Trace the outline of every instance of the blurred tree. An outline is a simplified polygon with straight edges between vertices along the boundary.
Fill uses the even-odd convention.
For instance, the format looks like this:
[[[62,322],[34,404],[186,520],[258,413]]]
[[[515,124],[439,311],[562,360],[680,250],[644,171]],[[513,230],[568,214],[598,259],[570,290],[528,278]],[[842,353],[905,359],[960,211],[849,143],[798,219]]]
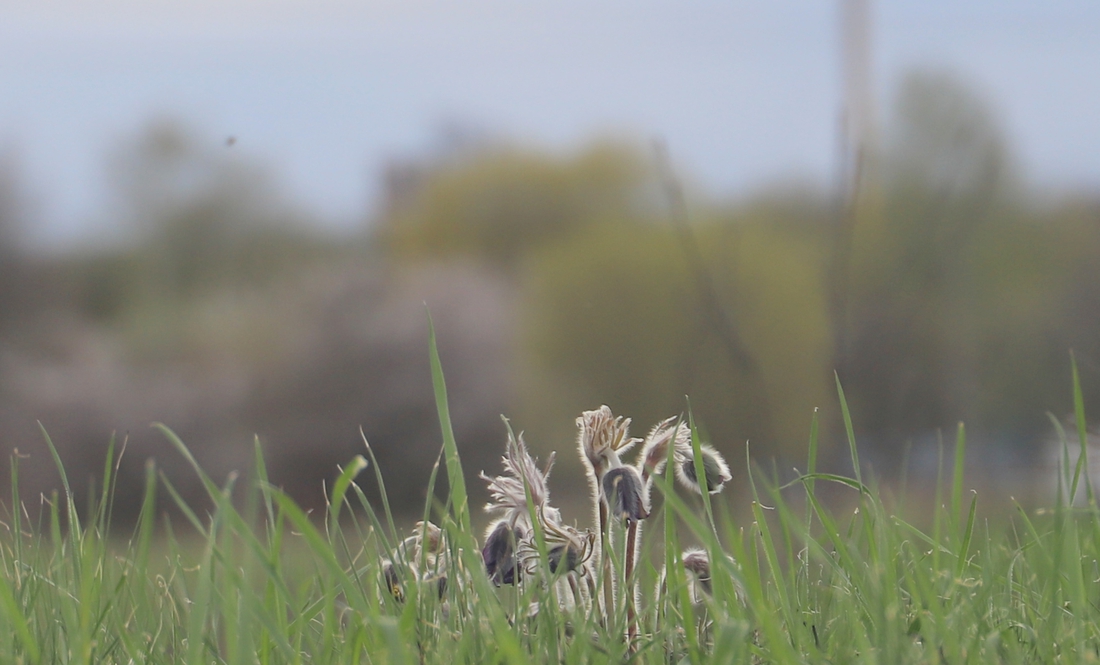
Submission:
[[[14,152],[0,153],[0,335],[4,334],[11,325],[33,305],[34,297],[27,282],[30,277],[27,262],[21,245],[27,230],[27,205],[24,187]]]
[[[451,396],[452,416],[467,460],[487,466],[497,453],[479,442],[501,430],[498,416],[508,395],[507,375],[482,347],[495,348],[511,328],[502,324],[504,298],[498,293],[496,276],[485,280],[478,271],[396,270],[358,238],[333,238],[317,233],[291,205],[270,174],[221,142],[209,142],[174,122],[156,122],[120,147],[112,164],[121,239],[65,260],[57,268],[73,286],[63,326],[55,326],[63,352],[52,371],[67,378],[48,402],[55,410],[41,417],[43,399],[29,397],[27,407],[58,433],[66,462],[99,466],[108,431],[157,420],[172,426],[214,477],[250,468],[253,434],[263,439],[270,478],[308,506],[323,506],[323,482],[363,448],[358,429],[362,425],[383,469],[411,482],[391,486],[395,512],[421,514],[427,477],[440,442],[430,379],[423,301],[442,302],[434,310],[451,386],[463,394]],[[122,464],[120,496],[140,490],[143,456],[156,454],[172,482],[192,500],[203,495],[194,478],[159,436],[139,431],[129,440],[132,452]]]
[[[228,346],[254,353],[268,346],[255,341],[277,335],[277,330],[254,330],[240,319],[227,322],[225,314],[232,299],[255,299],[260,291],[282,280],[294,280],[303,269],[333,255],[334,245],[310,230],[307,216],[288,203],[271,174],[220,142],[205,141],[174,121],[162,120],[152,123],[115,151],[111,165],[116,201],[116,240],[81,256],[74,270],[76,309],[97,322],[113,324],[125,337],[127,351],[152,358],[190,353],[199,355]]]
[[[1047,244],[1045,257],[1053,267],[1060,268],[1061,281],[1053,299],[1059,306],[1056,314],[1048,320],[1047,327],[1056,331],[1054,337],[1060,344],[1073,350],[1077,361],[1089,413],[1094,416],[1100,412],[1100,302],[1100,200],[1095,196],[1090,200],[1072,200],[1065,202],[1040,225],[1038,232],[1050,233],[1053,228],[1061,231]],[[1036,290],[1034,283],[1050,282],[1051,276],[1043,275],[1029,284],[1032,293]]]
[[[127,243],[144,246],[143,255],[147,258],[144,285],[159,292],[155,297],[186,298],[208,289],[221,289],[244,282],[268,279],[302,258],[301,254],[318,245],[313,236],[304,230],[305,215],[293,209],[279,192],[272,177],[259,166],[229,154],[223,144],[206,144],[173,121],[161,121],[152,124],[131,144],[126,146],[115,156],[114,175]]]
[[[257,315],[267,303],[263,289],[278,279],[295,278],[307,266],[299,259],[323,244],[306,232],[272,180],[260,168],[225,153],[225,145],[210,148],[176,124],[160,122],[120,148],[114,163],[120,237],[69,254],[19,255],[16,242],[22,211],[10,161],[0,171],[0,326],[17,321],[19,334],[0,339],[0,415],[5,447],[44,452],[35,421],[40,419],[50,430],[78,488],[92,476],[86,469],[102,467],[102,452],[112,431],[127,431],[156,419],[174,424],[216,472],[247,468],[223,442],[237,440],[247,462],[252,432],[239,418],[250,376],[262,362],[271,360],[273,343],[287,329]],[[46,454],[21,467],[26,491],[46,491],[57,475]],[[124,464],[122,494],[141,491],[141,452]],[[152,449],[145,432],[132,437],[135,451]],[[194,486],[170,464],[173,480]],[[354,424],[344,426],[350,438],[354,436]]]
[[[803,450],[809,416],[827,395],[830,335],[820,276],[823,258],[814,235],[805,230],[821,221],[823,205],[811,195],[799,205],[759,206],[747,214],[718,216],[680,228],[670,222],[663,184],[652,159],[628,147],[600,143],[572,158],[556,159],[499,147],[433,166],[391,171],[391,193],[383,236],[400,257],[413,258],[469,257],[507,270],[523,302],[524,407],[521,420],[534,437],[572,437],[572,421],[580,411],[605,403],[643,425],[685,410],[684,395],[692,396],[695,413],[721,447],[737,447],[748,438],[765,456]],[[703,254],[685,253],[684,234]]]
[[[597,144],[573,158],[560,159],[534,152],[498,147],[468,153],[464,158],[437,163],[396,167],[400,177],[391,172],[387,217],[382,236],[387,245],[400,256],[436,257],[462,255],[510,269],[522,260],[524,253],[546,242],[565,237],[594,218],[638,210],[652,198],[653,181],[646,161],[631,149],[619,144]]]
[[[757,211],[730,218],[714,218],[695,227],[709,269],[713,269],[720,306],[735,314],[738,332],[755,368],[751,370],[726,353],[720,334],[710,323],[688,262],[671,227],[632,220],[608,221],[542,251],[530,271],[528,334],[534,358],[530,374],[539,385],[531,400],[543,417],[566,425],[582,409],[605,402],[646,428],[662,417],[685,412],[684,395],[690,396],[694,414],[718,446],[733,455],[747,439],[757,455],[793,458],[803,456],[811,411],[828,397],[828,364],[831,340],[820,274],[823,257],[809,240],[782,227],[791,222]]]
[[[841,356],[840,373],[869,443],[884,451],[896,450],[907,437],[964,420],[982,430],[1021,441],[1045,425],[1043,397],[1063,375],[1065,349],[1057,350],[1049,333],[1056,319],[1051,279],[1060,271],[1050,254],[1054,236],[1033,224],[1021,204],[1003,139],[990,110],[963,83],[944,73],[915,73],[902,81],[893,129],[883,160],[885,175],[857,207],[852,246],[848,323],[849,352]]]

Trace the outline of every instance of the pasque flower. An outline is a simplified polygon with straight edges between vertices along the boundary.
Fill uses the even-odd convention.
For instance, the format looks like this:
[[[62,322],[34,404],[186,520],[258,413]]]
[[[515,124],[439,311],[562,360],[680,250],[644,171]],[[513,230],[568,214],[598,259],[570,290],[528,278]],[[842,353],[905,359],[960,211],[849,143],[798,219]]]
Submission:
[[[602,480],[603,499],[607,504],[611,515],[619,518],[628,524],[642,520],[648,517],[649,513],[645,496],[645,489],[638,472],[633,466],[618,466],[606,472]]]
[[[715,494],[721,491],[725,484],[731,480],[732,476],[726,463],[720,453],[708,444],[700,444],[700,454],[708,493]],[[675,468],[676,476],[683,486],[698,494],[702,493],[695,465],[695,460],[691,446],[689,442],[684,448],[678,445],[675,452]]]
[[[608,406],[604,405],[595,410],[583,412],[576,422],[579,430],[578,443],[582,458],[597,486],[603,475],[611,466],[618,466],[618,459],[641,440],[629,437],[630,418],[615,417]]]
[[[507,520],[502,519],[490,526],[482,554],[487,573],[494,584],[516,584],[520,579],[520,571],[516,557],[517,544],[525,538],[525,532],[522,526],[509,524]]]
[[[549,505],[549,493],[548,478],[554,462],[554,453],[550,454],[544,469],[540,470],[527,449],[521,432],[518,438],[509,433],[505,454],[502,458],[503,474],[491,478],[482,472],[479,476],[488,482],[488,488],[492,501],[484,507],[487,512],[496,513],[511,525],[523,522],[529,526],[530,518],[527,497],[529,492],[534,509],[548,511],[552,517],[557,517],[557,511]]]
[[[386,589],[395,600],[402,603],[405,598],[404,585],[407,579],[436,584],[438,596],[442,598],[445,592],[447,583],[446,572],[449,567],[448,555],[442,530],[432,522],[418,522],[415,526],[415,532],[397,545],[390,557],[382,561],[382,576]]]
[[[686,423],[682,422],[681,418],[675,416],[666,419],[655,425],[645,439],[638,462],[644,480],[661,473],[668,459],[668,449],[670,445],[674,446],[678,449],[686,446],[690,448],[691,433]]]

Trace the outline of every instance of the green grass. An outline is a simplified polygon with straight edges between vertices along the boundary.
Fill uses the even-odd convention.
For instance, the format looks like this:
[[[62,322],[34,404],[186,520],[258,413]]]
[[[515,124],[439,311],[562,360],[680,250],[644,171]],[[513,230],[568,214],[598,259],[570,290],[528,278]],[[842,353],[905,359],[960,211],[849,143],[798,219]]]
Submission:
[[[606,613],[560,606],[560,578],[547,567],[548,535],[539,529],[536,571],[519,586],[494,586],[485,574],[448,412],[443,372],[432,338],[431,359],[443,436],[440,461],[448,488],[443,505],[427,505],[424,514],[441,527],[438,544],[417,549],[399,545],[407,538],[428,537],[429,527],[400,534],[387,505],[370,505],[359,483],[385,481],[368,447],[345,467],[331,487],[327,514],[309,515],[267,481],[259,445],[253,477],[214,483],[170,430],[160,428],[202,479],[213,507],[199,512],[187,506],[150,463],[140,518],[131,532],[119,534],[110,524],[117,455],[110,446],[99,492],[79,516],[67,485],[35,516],[12,497],[0,539],[0,663],[547,663],[816,662],[850,663],[1091,662],[1100,654],[1100,509],[1057,505],[1039,514],[1018,508],[1012,518],[995,525],[976,518],[978,496],[964,493],[965,430],[956,433],[954,474],[938,483],[935,506],[907,506],[908,513],[927,515],[925,531],[886,508],[872,481],[817,472],[817,415],[810,424],[807,474],[782,488],[752,472],[751,520],[736,523],[720,501],[680,496],[667,471],[653,478],[661,502],[646,521],[637,571],[637,637],[631,642],[627,602],[619,602]],[[711,561],[712,592],[694,598],[679,541],[683,536],[701,544]],[[1082,463],[1064,470],[1066,492],[1094,496]],[[833,513],[818,492],[828,483],[851,493],[850,507]],[[1084,413],[1075,370],[1078,442],[1084,452]],[[158,523],[164,502],[174,505],[186,523]],[[695,429],[691,440],[697,477],[706,478]],[[860,466],[846,405],[840,392],[853,462]],[[611,570],[622,571],[621,550],[613,551]],[[12,458],[12,485],[18,487],[18,458]],[[625,529],[615,526],[611,540],[622,543]],[[63,480],[65,468],[45,436]]]

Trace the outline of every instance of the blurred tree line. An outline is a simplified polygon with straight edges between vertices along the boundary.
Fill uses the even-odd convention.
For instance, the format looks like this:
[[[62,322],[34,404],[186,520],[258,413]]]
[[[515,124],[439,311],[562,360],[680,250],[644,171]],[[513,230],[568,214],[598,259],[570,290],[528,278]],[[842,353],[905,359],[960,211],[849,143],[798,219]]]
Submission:
[[[59,449],[79,499],[96,483],[109,439],[128,442],[120,464],[116,516],[127,520],[139,506],[146,458],[152,457],[187,500],[202,504],[204,491],[178,455],[149,425],[161,421],[176,431],[215,478],[253,469],[253,436],[262,444],[271,480],[309,507],[324,506],[324,487],[355,454],[365,454],[363,435],[371,442],[381,466],[391,475],[390,497],[399,511],[419,511],[440,438],[428,364],[426,302],[442,332],[440,350],[448,360],[454,426],[464,442],[497,435],[510,387],[496,349],[510,333],[500,287],[475,266],[406,270],[375,249],[365,231],[350,236],[326,235],[287,199],[270,173],[220,142],[210,143],[172,120],[153,123],[117,151],[109,167],[117,200],[110,237],[78,253],[34,253],[20,245],[26,229],[15,176],[0,180],[0,398],[0,446],[5,457],[18,458],[24,500],[59,487],[58,477],[35,421],[40,420]],[[465,450],[474,465],[489,467],[497,453],[476,445]]]
[[[738,205],[693,200],[685,212],[652,150],[602,143],[568,158],[498,148],[455,163],[429,165],[417,176],[419,186],[398,198],[384,225],[385,246],[408,262],[461,256],[495,265],[522,293],[523,424],[559,449],[568,448],[573,413],[603,402],[644,426],[685,409],[685,397],[714,442],[734,456],[748,440],[756,455],[802,464],[813,407],[826,407],[826,446],[840,444],[833,371],[845,385],[861,446],[882,471],[896,472],[907,443],[966,420],[973,438],[1014,454],[1033,452],[1049,426],[1047,412],[1069,412],[1069,350],[1075,351],[1093,412],[1100,404],[1100,281],[1100,205],[1093,199],[1045,201],[1020,183],[993,113],[960,82],[946,74],[918,73],[905,79],[880,150],[869,156],[855,197],[802,187],[777,188]]]
[[[174,123],[155,123],[118,151],[110,165],[116,200],[114,241],[70,255],[27,252],[20,244],[28,223],[14,161],[0,167],[0,446],[32,456],[20,462],[29,494],[57,484],[34,421],[41,420],[61,450],[78,487],[88,488],[112,431],[130,441],[120,469],[121,506],[140,489],[144,460],[152,455],[190,499],[202,493],[165,442],[147,430],[151,420],[172,426],[216,475],[252,467],[252,435],[259,434],[274,480],[307,504],[320,505],[322,481],[362,448],[359,425],[372,443],[398,511],[419,511],[439,436],[428,371],[425,302],[436,322],[460,446],[468,472],[496,469],[506,413],[541,453],[572,449],[576,414],[605,402],[643,429],[690,406],[707,437],[734,460],[748,440],[755,457],[801,466],[813,409],[823,408],[825,464],[844,466],[833,372],[844,384],[862,451],[881,471],[896,472],[907,445],[966,420],[972,441],[1020,454],[1037,454],[1048,429],[1047,412],[1070,412],[1068,350],[1075,351],[1091,413],[1100,407],[1100,206],[1096,199],[1035,196],[1017,176],[994,114],[954,78],[924,74],[906,79],[879,150],[869,157],[854,194],[794,185],[774,188],[742,202],[713,201],[684,189],[658,152],[647,146],[602,141],[566,156],[480,139],[388,166],[378,217],[353,235],[325,235],[283,195],[271,174],[222,143],[209,144]],[[583,481],[562,453],[557,482]]]

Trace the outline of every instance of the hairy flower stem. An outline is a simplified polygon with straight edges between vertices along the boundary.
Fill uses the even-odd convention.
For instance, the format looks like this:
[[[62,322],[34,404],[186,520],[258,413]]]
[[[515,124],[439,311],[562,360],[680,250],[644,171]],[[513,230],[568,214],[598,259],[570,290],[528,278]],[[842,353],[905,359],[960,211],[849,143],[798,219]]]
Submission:
[[[608,509],[604,502],[599,502],[599,512],[601,547],[601,554],[603,573],[604,619],[608,628],[612,625],[614,608],[614,598],[611,563],[609,530],[610,526]]]
[[[635,583],[633,578],[635,566],[636,552],[636,545],[639,535],[637,521],[632,521],[628,526],[626,544],[624,580],[624,593],[626,597],[626,608],[628,628],[628,648],[634,653],[638,632],[636,598],[634,591]]]
[[[574,601],[574,607],[579,609],[584,607],[583,600],[583,596],[575,575],[571,574],[567,574],[567,579]]]

